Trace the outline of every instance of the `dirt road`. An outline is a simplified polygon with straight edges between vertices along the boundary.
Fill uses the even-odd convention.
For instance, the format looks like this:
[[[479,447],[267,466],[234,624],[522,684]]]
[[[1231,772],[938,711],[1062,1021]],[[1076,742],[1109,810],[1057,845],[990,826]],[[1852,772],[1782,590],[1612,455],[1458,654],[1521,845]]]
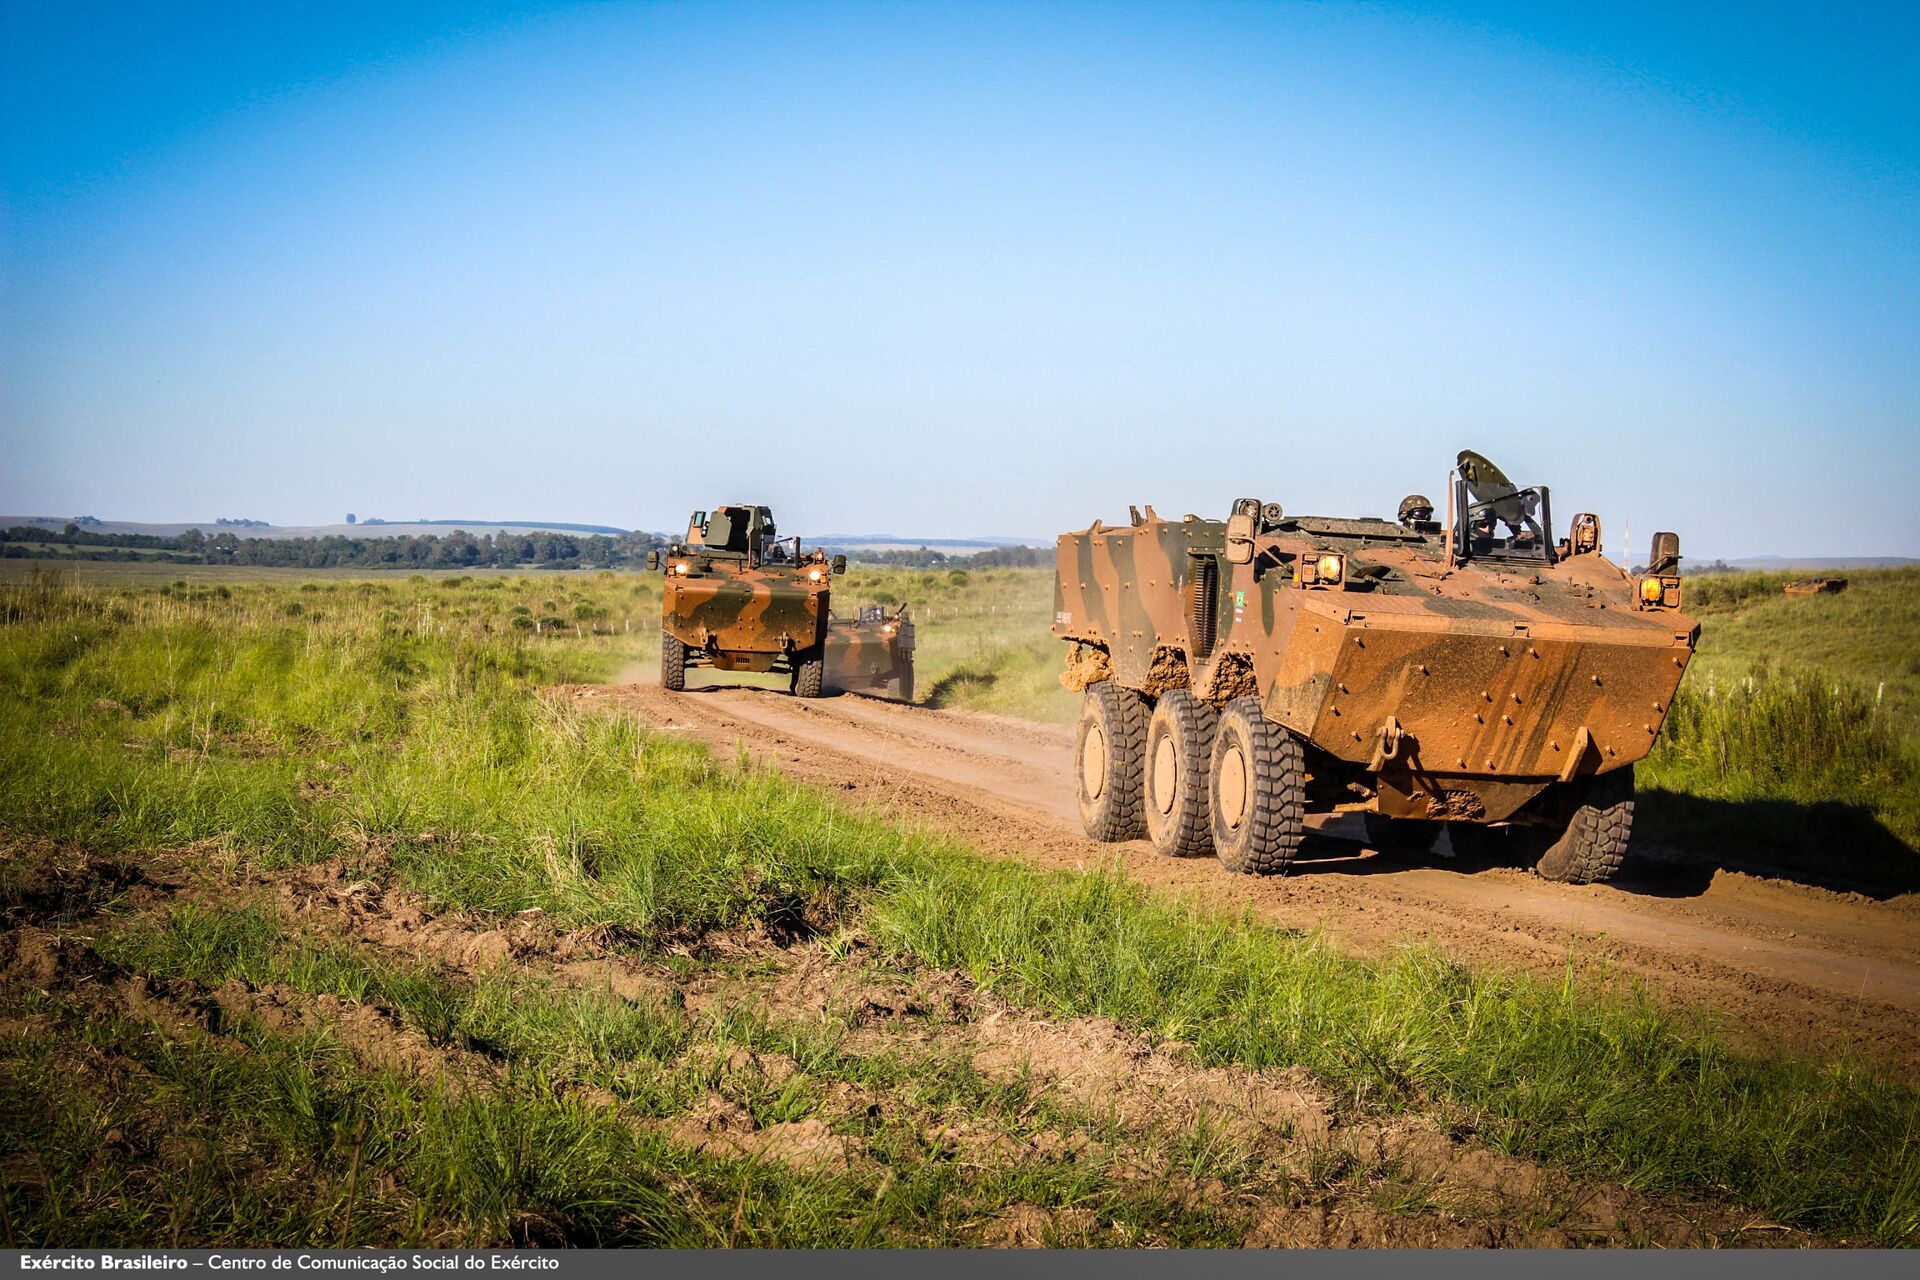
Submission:
[[[1554,885],[1517,869],[1463,863],[1441,853],[1420,866],[1367,849],[1357,820],[1327,819],[1288,877],[1265,879],[1229,875],[1213,859],[1167,860],[1142,841],[1114,847],[1088,841],[1079,827],[1072,782],[1070,729],[999,717],[902,705],[851,695],[805,702],[765,688],[713,687],[674,695],[644,684],[570,687],[567,695],[595,705],[629,711],[665,732],[685,733],[730,752],[738,744],[793,777],[844,789],[851,801],[908,823],[948,832],[987,852],[1065,868],[1117,864],[1130,878],[1236,914],[1245,907],[1281,926],[1323,929],[1346,949],[1373,954],[1407,942],[1433,942],[1456,960],[1545,975],[1562,975],[1570,964],[1601,981],[1635,983],[1714,1018],[1734,1038],[1824,1049],[1844,1044],[1866,1057],[1920,1068],[1920,893],[1880,900],[1720,869],[1699,851],[1660,847],[1658,833],[1641,831],[1629,869],[1611,886]]]

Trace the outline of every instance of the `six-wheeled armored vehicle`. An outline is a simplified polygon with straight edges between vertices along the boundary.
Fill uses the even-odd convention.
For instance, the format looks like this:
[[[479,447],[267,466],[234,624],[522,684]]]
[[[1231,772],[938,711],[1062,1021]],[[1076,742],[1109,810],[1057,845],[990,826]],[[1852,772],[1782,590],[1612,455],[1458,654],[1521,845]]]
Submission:
[[[1309,813],[1362,812],[1374,846],[1409,857],[1430,850],[1444,827],[1458,852],[1530,864],[1549,879],[1591,883],[1613,875],[1626,851],[1634,811],[1633,764],[1648,753],[1695,647],[1698,625],[1681,611],[1678,537],[1656,533],[1647,571],[1633,577],[1602,556],[1598,517],[1578,513],[1558,537],[1547,486],[1516,486],[1482,456],[1466,451],[1449,476],[1444,520],[1425,496],[1409,495],[1394,520],[1292,516],[1277,502],[1240,498],[1225,521],[1134,512],[1127,526],[1094,525],[1058,538],[1054,633],[1070,645],[1064,683],[1085,693],[1074,744],[1079,807],[1088,833],[1109,842],[1146,836],[1167,855],[1216,854],[1232,871],[1284,872],[1301,846]]]
[[[804,551],[799,538],[779,538],[769,507],[733,504],[692,514],[685,539],[661,553],[649,553],[649,565],[664,568],[661,683],[669,690],[684,690],[686,669],[695,665],[731,672],[788,672],[793,694],[816,698],[823,690],[832,576],[845,570],[844,556],[828,557],[822,550]]]

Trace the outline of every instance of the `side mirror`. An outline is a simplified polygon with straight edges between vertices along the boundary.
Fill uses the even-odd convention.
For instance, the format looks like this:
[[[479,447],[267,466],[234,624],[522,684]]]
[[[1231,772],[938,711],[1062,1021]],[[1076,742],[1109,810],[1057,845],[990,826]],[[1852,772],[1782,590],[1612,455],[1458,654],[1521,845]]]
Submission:
[[[1239,512],[1230,516],[1227,524],[1225,554],[1227,561],[1236,564],[1246,564],[1252,561],[1254,553],[1254,539],[1256,516],[1253,512]]]
[[[1680,542],[1677,534],[1672,532],[1657,532],[1654,536],[1648,566],[1649,574],[1672,574],[1677,572],[1680,559]]]
[[[646,555],[646,566],[651,571],[657,571],[660,567],[661,561],[660,552],[656,549],[648,551]]]
[[[837,554],[832,557],[830,566],[831,574],[840,575],[846,572],[847,563],[845,554]]]

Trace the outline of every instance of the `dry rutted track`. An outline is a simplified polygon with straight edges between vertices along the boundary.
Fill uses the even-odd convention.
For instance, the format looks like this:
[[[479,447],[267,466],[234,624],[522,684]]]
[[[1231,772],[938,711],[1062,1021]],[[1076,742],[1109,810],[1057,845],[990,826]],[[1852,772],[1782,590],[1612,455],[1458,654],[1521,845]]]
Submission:
[[[1144,841],[1110,847],[1087,840],[1080,830],[1072,785],[1070,730],[1006,718],[901,705],[850,695],[806,702],[763,689],[719,686],[676,694],[642,685],[569,687],[567,697],[632,714],[669,733],[685,733],[727,751],[742,743],[755,758],[799,779],[846,790],[854,803],[957,836],[985,851],[1054,866],[1120,865],[1129,877],[1205,905],[1255,914],[1283,927],[1324,928],[1349,949],[1372,953],[1409,941],[1432,941],[1455,959],[1545,975],[1563,973],[1569,961],[1610,978],[1641,982],[1664,997],[1719,1018],[1735,1037],[1825,1050],[1843,1044],[1870,1058],[1920,1067],[1920,894],[1880,901],[1711,867],[1713,851],[1662,848],[1656,830],[1639,833],[1636,856],[1613,886],[1552,885],[1522,871],[1432,859],[1428,866],[1398,861],[1364,847],[1357,821],[1328,821],[1289,876],[1267,880],[1229,875],[1212,860],[1161,859]]]

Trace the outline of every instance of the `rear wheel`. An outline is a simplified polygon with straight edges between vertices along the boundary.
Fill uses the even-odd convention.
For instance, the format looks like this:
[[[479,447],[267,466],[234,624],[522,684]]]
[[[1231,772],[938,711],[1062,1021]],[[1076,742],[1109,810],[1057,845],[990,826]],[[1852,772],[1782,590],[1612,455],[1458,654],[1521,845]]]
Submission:
[[[818,698],[822,694],[824,678],[824,659],[822,650],[817,647],[803,654],[796,654],[793,659],[793,672],[790,688],[791,693],[802,698]]]
[[[1431,820],[1393,817],[1376,813],[1366,813],[1364,819],[1369,844],[1381,853],[1400,858],[1419,858],[1431,852],[1437,838],[1439,824]]]
[[[1086,688],[1075,737],[1075,768],[1079,809],[1087,835],[1104,843],[1136,839],[1146,834],[1143,790],[1144,758],[1149,706],[1141,693],[1103,680]]]
[[[1169,690],[1159,697],[1149,720],[1145,753],[1145,817],[1147,832],[1158,853],[1183,858],[1212,852],[1208,779],[1218,714],[1214,708],[1196,699],[1187,688]]]
[[[681,641],[671,634],[663,631],[661,639],[661,683],[663,688],[670,691],[683,691],[685,687],[685,676],[687,648]]]
[[[1496,827],[1453,822],[1446,825],[1455,851],[1473,862],[1531,868],[1544,879],[1569,884],[1601,883],[1611,878],[1622,864],[1629,844],[1635,803],[1631,768],[1557,785],[1534,804],[1557,816],[1552,823],[1518,823]]]
[[[1581,789],[1565,829],[1540,857],[1534,868],[1545,879],[1565,883],[1580,884],[1604,882],[1612,877],[1622,864],[1630,841],[1635,805],[1634,775],[1630,767],[1591,777],[1578,785]]]
[[[1211,833],[1216,854],[1229,870],[1249,874],[1276,874],[1288,868],[1305,835],[1305,765],[1302,745],[1282,726],[1266,718],[1258,698],[1244,697],[1233,700],[1220,715],[1210,765]]]

